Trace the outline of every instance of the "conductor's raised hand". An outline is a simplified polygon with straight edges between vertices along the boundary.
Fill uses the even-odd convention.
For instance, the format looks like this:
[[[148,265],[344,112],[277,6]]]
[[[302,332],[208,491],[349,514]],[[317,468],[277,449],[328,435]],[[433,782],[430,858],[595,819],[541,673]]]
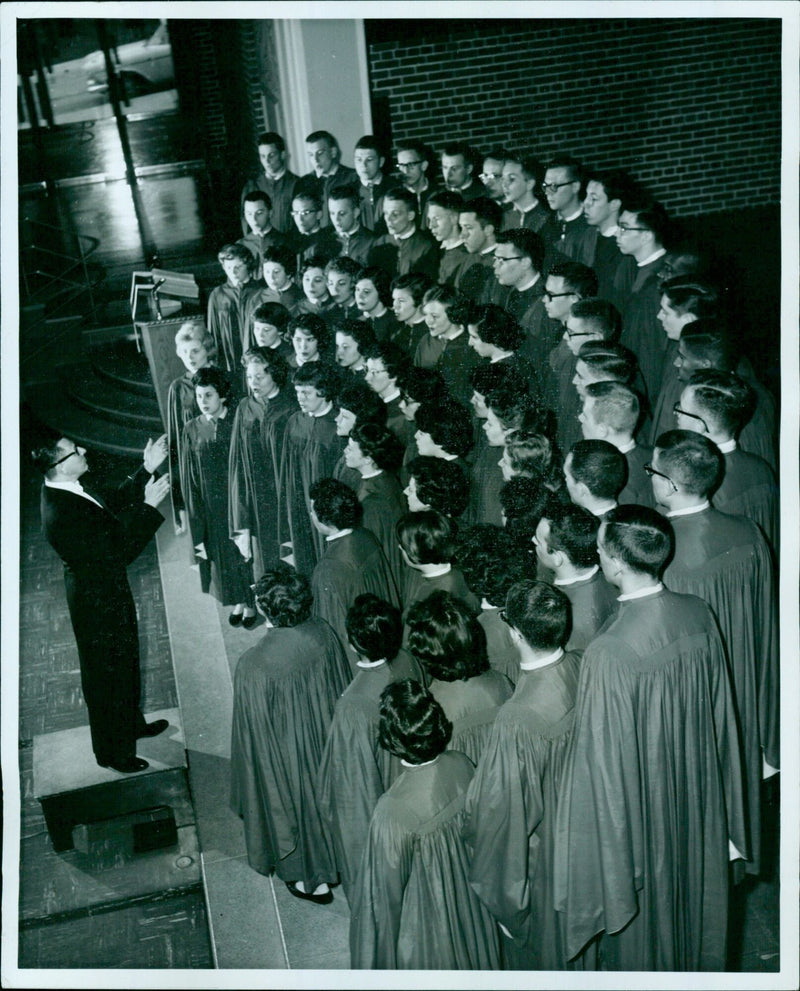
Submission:
[[[151,474],[162,464],[168,454],[167,438],[165,433],[154,442],[151,438],[149,438],[144,453],[144,466],[146,471]]]
[[[170,484],[168,475],[157,479],[152,476],[145,485],[144,500],[145,503],[155,508],[163,501],[169,492]]]

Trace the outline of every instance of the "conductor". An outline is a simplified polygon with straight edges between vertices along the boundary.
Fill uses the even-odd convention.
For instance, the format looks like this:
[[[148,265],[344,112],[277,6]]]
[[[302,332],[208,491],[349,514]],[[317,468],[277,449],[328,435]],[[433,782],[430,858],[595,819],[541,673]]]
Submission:
[[[147,724],[140,709],[140,670],[136,611],[126,572],[164,520],[157,508],[169,492],[169,477],[154,478],[153,474],[168,454],[165,435],[156,441],[148,440],[143,465],[107,498],[86,490],[79,480],[89,469],[85,449],[64,436],[33,451],[33,461],[45,477],[40,496],[43,534],[63,561],[67,600],[79,654],[82,691],[88,707],[92,746],[98,764],[124,774],[146,770],[149,762],[136,756],[136,738],[159,735],[169,724],[164,718]]]

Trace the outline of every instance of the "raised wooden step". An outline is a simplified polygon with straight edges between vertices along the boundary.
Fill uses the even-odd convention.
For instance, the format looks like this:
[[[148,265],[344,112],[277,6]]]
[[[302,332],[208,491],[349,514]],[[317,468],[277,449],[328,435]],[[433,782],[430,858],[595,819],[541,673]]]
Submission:
[[[84,367],[76,367],[66,370],[64,381],[68,394],[75,404],[93,414],[119,424],[158,433],[164,429],[155,395],[147,395],[123,388],[97,373],[94,364],[87,363]]]

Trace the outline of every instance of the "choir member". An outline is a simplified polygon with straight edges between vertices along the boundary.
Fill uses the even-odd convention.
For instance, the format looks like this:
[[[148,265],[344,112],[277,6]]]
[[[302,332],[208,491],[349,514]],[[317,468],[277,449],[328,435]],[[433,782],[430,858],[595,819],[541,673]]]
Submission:
[[[469,485],[463,468],[457,460],[451,461],[436,457],[426,456],[418,456],[408,463],[409,482],[403,491],[410,512],[433,510],[454,519],[458,519],[465,511],[469,496]]]
[[[618,504],[619,496],[626,484],[628,468],[625,456],[612,444],[604,440],[581,440],[572,446],[564,462],[564,475],[570,498],[573,503],[586,509],[601,519]]]
[[[218,259],[226,277],[226,281],[211,291],[208,302],[207,327],[214,340],[219,357],[220,366],[230,373],[238,373],[248,325],[247,315],[253,297],[259,294],[261,286],[252,279],[254,260],[248,248],[240,244],[227,244],[218,252]]]
[[[453,565],[457,524],[446,516],[433,510],[405,514],[397,523],[397,534],[404,560],[414,573],[412,579],[403,596],[406,613],[411,606],[437,590],[447,591],[466,602],[476,616],[480,610],[480,602],[469,589],[460,570]]]

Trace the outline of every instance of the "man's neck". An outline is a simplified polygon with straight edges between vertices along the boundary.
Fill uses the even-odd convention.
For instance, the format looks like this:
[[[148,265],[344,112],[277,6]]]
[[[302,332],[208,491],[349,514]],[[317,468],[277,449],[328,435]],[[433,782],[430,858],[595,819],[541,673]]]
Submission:
[[[596,565],[588,568],[580,568],[574,565],[569,560],[565,560],[562,564],[553,567],[555,579],[561,582],[572,582],[586,579],[592,576],[598,569]]]
[[[558,218],[562,221],[571,221],[577,219],[582,213],[582,204],[577,200],[557,212]]]
[[[530,191],[526,191],[525,195],[517,200],[511,201],[511,204],[514,209],[523,214],[528,213],[538,205],[539,201]]]
[[[618,224],[618,214],[610,216],[600,224],[599,231],[601,235],[607,235],[611,232],[616,232]]]
[[[533,287],[541,275],[537,272],[532,273],[528,272],[525,277],[520,279],[514,284],[513,288],[519,292],[523,292]]]
[[[616,500],[604,500],[588,497],[582,506],[594,515],[599,517],[617,506]]]
[[[643,574],[639,572],[627,571],[622,572],[614,584],[624,596],[633,593],[654,589],[660,584],[658,579],[650,575]]]

